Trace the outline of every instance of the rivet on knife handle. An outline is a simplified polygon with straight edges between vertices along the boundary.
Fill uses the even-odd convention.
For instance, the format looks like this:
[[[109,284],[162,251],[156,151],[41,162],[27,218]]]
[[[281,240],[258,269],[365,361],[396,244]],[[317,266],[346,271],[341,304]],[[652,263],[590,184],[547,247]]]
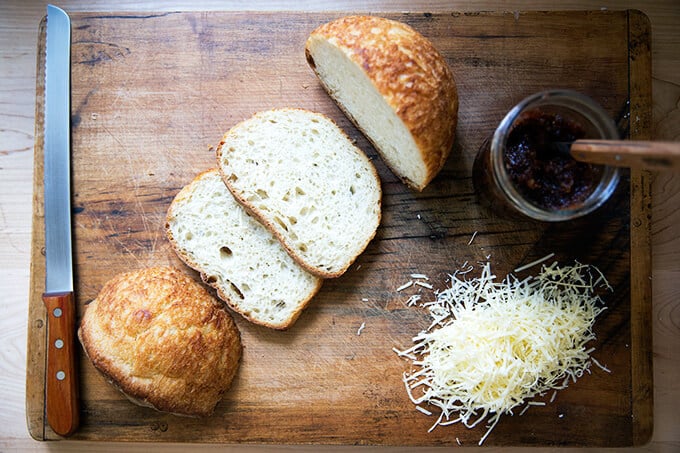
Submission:
[[[69,436],[75,431],[79,423],[78,391],[75,361],[74,337],[75,327],[75,315],[74,294],[70,292],[56,294],[43,294],[43,300],[47,308],[49,321],[48,329],[47,363],[46,386],[46,400],[47,420],[54,432],[62,436]]]

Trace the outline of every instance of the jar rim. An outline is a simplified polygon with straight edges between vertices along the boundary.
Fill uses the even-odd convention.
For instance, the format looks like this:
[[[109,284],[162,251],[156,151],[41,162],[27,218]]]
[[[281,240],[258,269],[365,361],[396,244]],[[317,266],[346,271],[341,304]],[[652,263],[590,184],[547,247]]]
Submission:
[[[559,107],[571,110],[577,113],[593,125],[598,131],[600,136],[591,138],[606,139],[619,139],[619,134],[615,123],[604,109],[590,97],[576,91],[564,89],[553,89],[535,93],[525,98],[512,108],[505,116],[496,129],[491,140],[490,149],[490,160],[494,182],[501,190],[515,208],[524,214],[534,219],[544,221],[563,221],[583,216],[600,207],[611,195],[614,191],[620,178],[620,173],[617,167],[603,166],[603,175],[598,184],[584,202],[575,207],[556,210],[545,209],[527,200],[514,185],[505,167],[503,156],[505,147],[505,143],[517,119],[524,112],[547,106]]]

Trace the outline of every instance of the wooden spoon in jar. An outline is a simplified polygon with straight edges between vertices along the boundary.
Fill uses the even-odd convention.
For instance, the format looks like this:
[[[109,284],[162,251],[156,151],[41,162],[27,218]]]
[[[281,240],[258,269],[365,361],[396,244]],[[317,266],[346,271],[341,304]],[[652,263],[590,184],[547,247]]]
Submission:
[[[574,159],[583,162],[620,167],[644,168],[652,170],[661,170],[680,171],[680,142],[639,141],[617,140],[601,140],[581,139],[573,142],[556,142],[552,144],[556,151],[563,154],[570,154]]]

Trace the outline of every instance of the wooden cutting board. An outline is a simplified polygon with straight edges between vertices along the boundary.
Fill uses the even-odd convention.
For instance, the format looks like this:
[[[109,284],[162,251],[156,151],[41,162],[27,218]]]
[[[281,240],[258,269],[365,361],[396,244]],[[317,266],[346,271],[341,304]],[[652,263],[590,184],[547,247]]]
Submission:
[[[476,445],[486,429],[482,425],[470,430],[458,424],[427,432],[434,420],[417,411],[407,397],[401,378],[410,365],[392,351],[410,346],[412,337],[429,324],[425,311],[405,304],[409,291],[396,291],[414,273],[427,274],[436,290],[446,288],[448,275],[465,263],[489,261],[499,277],[551,252],[562,265],[578,261],[599,266],[615,289],[605,297],[608,308],[596,322],[595,357],[612,371],[607,373],[596,367],[544,407],[532,407],[526,414],[502,418],[484,445],[619,446],[643,444],[652,433],[652,392],[650,217],[649,176],[643,172],[627,173],[612,200],[588,218],[556,225],[506,218],[479,206],[473,187],[470,168],[478,148],[510,107],[525,96],[546,88],[572,88],[594,97],[614,118],[629,120],[631,138],[649,139],[651,119],[650,23],[637,11],[594,11],[590,12],[440,13],[383,14],[408,23],[432,40],[450,64],[458,83],[460,106],[456,145],[443,171],[423,193],[411,192],[389,172],[371,147],[322,90],[304,59],[304,41],[311,30],[340,13],[247,13],[201,12],[144,14],[82,13],[72,14],[72,146],[73,204],[78,318],[108,279],[120,272],[153,265],[175,265],[195,277],[173,254],[163,232],[165,212],[174,195],[198,173],[215,165],[214,146],[229,127],[262,109],[291,106],[323,112],[338,122],[374,161],[384,184],[383,220],[375,239],[342,278],[328,281],[292,329],[283,333],[258,327],[235,315],[246,349],[234,385],[208,420],[180,418],[133,405],[104,381],[78,349],[81,386],[81,427],[72,439],[126,441],[303,444]],[[39,440],[58,439],[46,424],[44,409],[46,323],[41,296],[44,281],[42,160],[44,20],[40,29],[37,93],[33,236],[28,334],[27,417],[30,434]],[[420,288],[424,297],[433,297],[430,291]]]

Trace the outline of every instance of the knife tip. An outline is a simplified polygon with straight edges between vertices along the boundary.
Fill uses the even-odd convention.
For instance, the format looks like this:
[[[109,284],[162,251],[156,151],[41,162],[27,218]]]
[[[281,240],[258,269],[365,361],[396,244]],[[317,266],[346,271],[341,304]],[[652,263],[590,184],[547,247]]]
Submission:
[[[47,4],[47,11],[48,15],[51,13],[56,14],[60,14],[67,15],[65,11],[61,8],[52,4]]]

